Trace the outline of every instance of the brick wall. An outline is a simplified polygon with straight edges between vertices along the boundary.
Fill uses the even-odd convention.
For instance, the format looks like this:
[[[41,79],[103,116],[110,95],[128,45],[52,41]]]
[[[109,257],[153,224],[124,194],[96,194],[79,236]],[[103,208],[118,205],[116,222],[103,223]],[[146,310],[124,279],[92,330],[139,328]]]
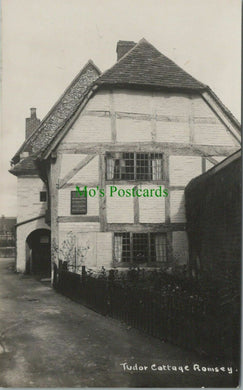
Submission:
[[[17,224],[25,220],[39,216],[39,215],[44,214],[47,207],[47,202],[40,202],[40,191],[46,191],[46,186],[40,178],[36,177],[18,177],[17,184]]]

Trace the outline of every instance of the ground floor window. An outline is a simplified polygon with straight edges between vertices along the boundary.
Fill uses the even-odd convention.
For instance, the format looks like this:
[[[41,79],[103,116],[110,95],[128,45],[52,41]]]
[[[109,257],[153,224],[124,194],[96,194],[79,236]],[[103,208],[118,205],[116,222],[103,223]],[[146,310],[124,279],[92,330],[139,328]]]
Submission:
[[[166,234],[158,233],[142,233],[121,232],[117,233],[114,233],[114,258],[116,262],[121,263],[133,263],[138,264],[156,262],[166,262],[167,258],[166,251]]]

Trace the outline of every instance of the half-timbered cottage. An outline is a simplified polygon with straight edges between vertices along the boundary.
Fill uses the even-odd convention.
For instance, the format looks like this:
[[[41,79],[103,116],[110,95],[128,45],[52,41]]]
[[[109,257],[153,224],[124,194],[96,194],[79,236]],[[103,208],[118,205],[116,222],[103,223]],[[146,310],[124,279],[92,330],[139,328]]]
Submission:
[[[117,45],[117,62],[102,74],[91,60],[83,68],[48,114],[40,123],[34,122],[35,128],[12,159],[11,173],[18,177],[17,262],[18,271],[35,270],[49,260],[50,238],[52,246],[52,262],[58,264],[58,259],[66,260],[74,266],[86,265],[89,269],[136,266],[168,266],[174,263],[185,264],[188,260],[188,248],[184,202],[184,189],[191,179],[201,174],[240,148],[240,125],[209,87],[198,81],[161,53],[143,38],[139,43],[119,41]],[[111,185],[122,193],[132,189],[147,190],[151,196],[110,196]],[[92,196],[79,195],[77,187],[81,190],[93,189]],[[156,190],[168,191],[168,196],[154,196]],[[99,189],[103,190],[104,196],[99,196]]]

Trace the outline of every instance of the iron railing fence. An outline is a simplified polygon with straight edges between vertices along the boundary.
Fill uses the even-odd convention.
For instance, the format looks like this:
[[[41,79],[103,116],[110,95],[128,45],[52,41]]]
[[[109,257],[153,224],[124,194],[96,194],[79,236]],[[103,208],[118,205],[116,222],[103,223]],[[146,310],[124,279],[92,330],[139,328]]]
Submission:
[[[221,308],[220,296],[215,295],[196,293],[187,288],[170,288],[165,287],[160,289],[147,286],[143,287],[140,283],[115,279],[111,271],[108,276],[96,277],[87,273],[84,266],[81,274],[73,273],[64,268],[60,261],[57,289],[65,295],[103,315],[106,315],[121,321],[154,337],[200,353],[210,355],[232,359],[239,357],[240,323],[234,315],[240,313],[240,301],[226,310]]]

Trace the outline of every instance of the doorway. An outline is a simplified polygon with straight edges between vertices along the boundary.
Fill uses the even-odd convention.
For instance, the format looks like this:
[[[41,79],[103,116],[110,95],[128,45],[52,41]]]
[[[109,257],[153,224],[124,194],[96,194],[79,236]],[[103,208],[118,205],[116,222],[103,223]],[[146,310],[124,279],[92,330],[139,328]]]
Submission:
[[[51,234],[50,230],[44,229],[38,229],[29,234],[26,240],[26,271],[28,274],[32,274],[48,278],[51,276],[51,246],[50,242],[51,238]]]

